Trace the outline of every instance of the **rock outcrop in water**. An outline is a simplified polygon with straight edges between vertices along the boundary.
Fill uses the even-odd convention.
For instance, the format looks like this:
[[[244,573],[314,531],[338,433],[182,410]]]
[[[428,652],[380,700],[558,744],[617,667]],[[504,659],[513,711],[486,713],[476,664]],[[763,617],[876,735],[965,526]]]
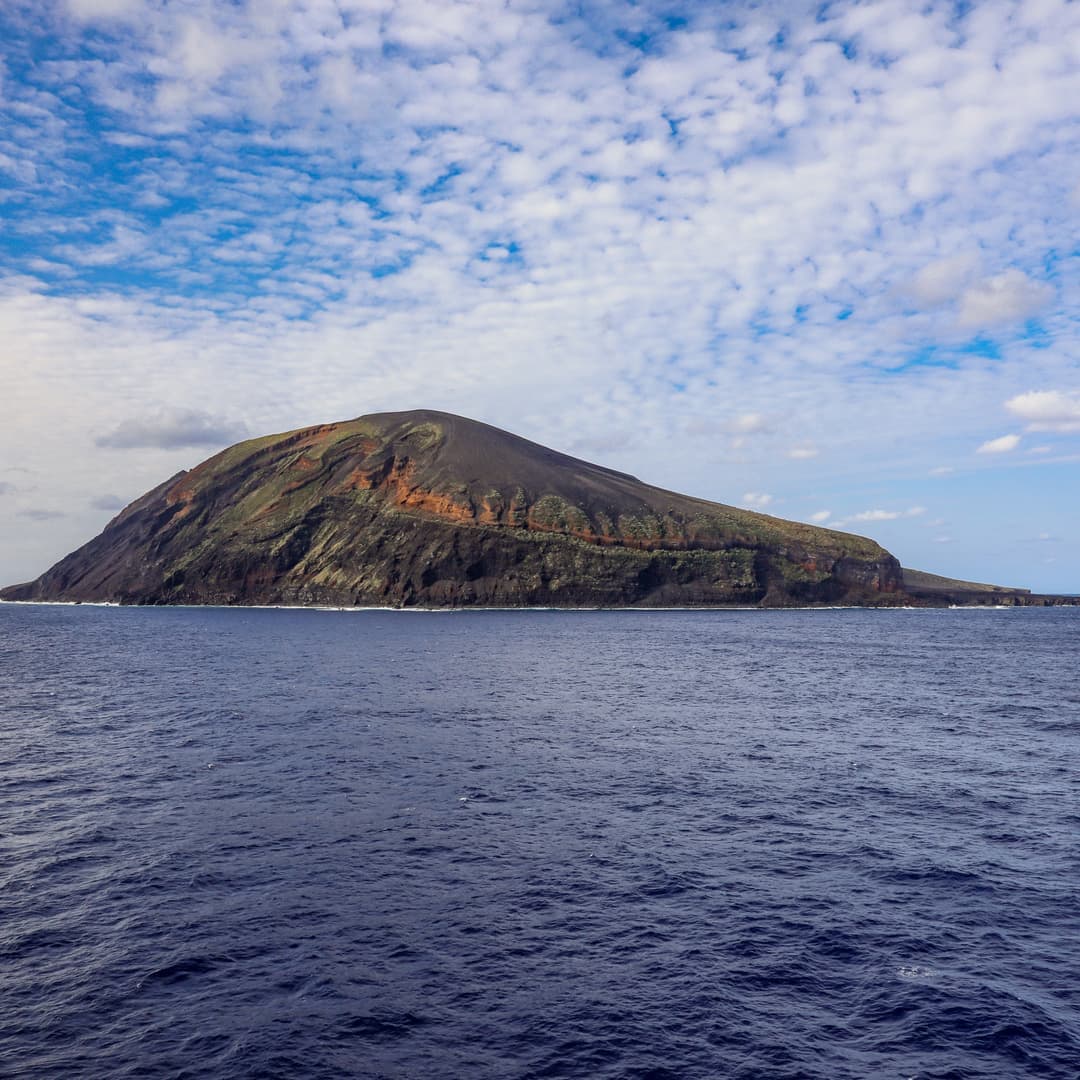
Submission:
[[[242,442],[158,486],[127,507],[94,539],[32,582],[0,591],[0,599],[92,601],[150,604],[246,604],[580,606],[654,606],[864,604],[910,603],[918,589],[893,556],[871,540],[668,492],[621,473],[569,457],[487,425],[444,413],[417,411],[379,414]],[[927,591],[923,602],[949,602],[949,595]]]

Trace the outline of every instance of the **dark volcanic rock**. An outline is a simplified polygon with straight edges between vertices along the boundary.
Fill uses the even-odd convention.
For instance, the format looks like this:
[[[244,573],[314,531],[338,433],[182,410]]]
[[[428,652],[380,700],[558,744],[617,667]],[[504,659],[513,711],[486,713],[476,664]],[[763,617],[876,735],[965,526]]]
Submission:
[[[378,414],[240,443],[162,484],[127,507],[94,539],[33,582],[1,591],[3,599],[246,604],[590,606],[889,604],[910,602],[898,561],[873,541],[664,491],[612,470],[566,456],[483,424],[439,412]]]
[[[921,571],[904,568],[902,572],[904,589],[912,598],[913,602],[923,604],[977,606],[1029,606],[1080,605],[1080,597],[1070,596],[1032,594],[1029,590],[953,579]]]

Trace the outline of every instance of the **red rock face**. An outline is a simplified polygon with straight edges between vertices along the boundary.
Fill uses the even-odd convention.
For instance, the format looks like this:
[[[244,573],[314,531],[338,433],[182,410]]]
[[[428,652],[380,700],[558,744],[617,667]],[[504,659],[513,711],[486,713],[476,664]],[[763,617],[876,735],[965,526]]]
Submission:
[[[393,505],[400,508],[422,511],[447,521],[460,522],[473,522],[479,519],[473,506],[469,503],[446,494],[426,490],[416,482],[416,466],[412,461],[393,458],[374,469],[356,468],[348,475],[345,486],[357,490],[372,490],[384,494]]]

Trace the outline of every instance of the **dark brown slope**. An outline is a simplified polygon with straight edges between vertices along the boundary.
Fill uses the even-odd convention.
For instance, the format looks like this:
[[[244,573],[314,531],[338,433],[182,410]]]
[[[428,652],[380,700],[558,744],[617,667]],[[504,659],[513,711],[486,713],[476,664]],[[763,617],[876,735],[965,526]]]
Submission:
[[[33,582],[1,591],[2,598],[153,603],[511,605],[890,604],[908,602],[898,561],[872,541],[701,500],[645,485],[633,477],[570,457],[480,423],[436,411],[377,414],[243,442],[159,486],[126,508],[101,534]]]

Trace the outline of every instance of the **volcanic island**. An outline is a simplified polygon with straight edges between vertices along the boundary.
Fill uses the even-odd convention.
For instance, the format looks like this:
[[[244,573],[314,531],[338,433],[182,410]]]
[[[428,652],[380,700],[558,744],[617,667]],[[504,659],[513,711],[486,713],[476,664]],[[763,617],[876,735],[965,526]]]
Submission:
[[[643,483],[631,475],[576,459],[486,424],[439,411],[383,412],[241,442],[164,482],[126,507],[96,537],[31,582],[0,589],[0,600],[140,604],[407,607],[730,607],[1030,605],[1073,600],[1033,595],[1026,590],[965,582],[906,569],[874,540],[675,493]]]

